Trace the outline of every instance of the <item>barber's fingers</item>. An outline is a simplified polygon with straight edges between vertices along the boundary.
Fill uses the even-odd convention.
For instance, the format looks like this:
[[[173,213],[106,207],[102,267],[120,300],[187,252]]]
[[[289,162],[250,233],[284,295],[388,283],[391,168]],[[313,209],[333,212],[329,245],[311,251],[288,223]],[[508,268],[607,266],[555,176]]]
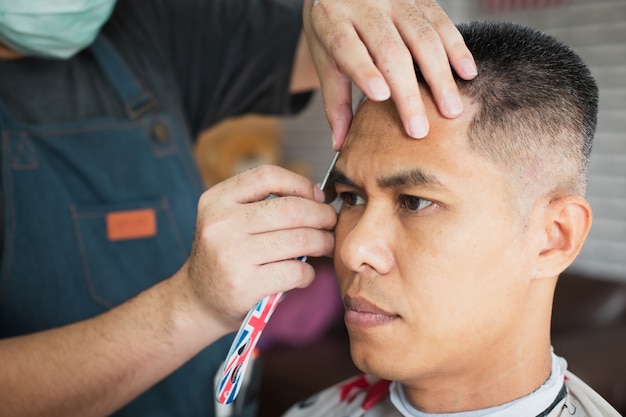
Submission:
[[[344,1],[331,2],[327,0],[305,0],[303,20],[305,34],[320,80],[325,110],[331,128],[334,149],[339,150],[343,144],[352,118],[352,81],[368,96],[374,95],[381,101],[390,97],[390,90],[378,68],[374,65],[365,44],[361,41],[354,25],[355,16],[352,9],[357,4]],[[376,86],[382,87],[382,91],[377,91]],[[366,88],[369,82],[374,88]]]
[[[241,226],[250,234],[257,234],[299,228],[309,228],[325,230],[332,230],[336,222],[336,210],[330,205],[300,197],[286,196],[240,206],[242,221]]]
[[[329,85],[328,78],[337,78],[337,71],[348,77],[372,100],[385,100],[391,95],[395,100],[406,130],[412,137],[423,137],[429,129],[413,68],[411,55],[415,58],[432,90],[440,110],[444,116],[453,117],[458,116],[460,103],[457,90],[452,78],[450,64],[466,79],[475,76],[474,61],[454,25],[434,0],[320,0],[316,2],[306,0],[304,14],[305,30],[322,83]],[[324,98],[335,138],[339,144],[343,142],[343,129],[336,129],[338,116],[337,109],[344,109],[349,100],[343,89],[333,96],[328,88],[323,88]]]
[[[249,262],[262,268],[271,264],[280,264],[286,261],[285,266],[292,260],[296,259],[304,254],[314,257],[332,256],[334,248],[334,236],[332,232],[315,229],[299,228],[298,229],[280,230],[255,235],[245,242],[244,249]],[[304,282],[295,276],[288,279],[291,281],[277,281],[272,278],[267,280],[264,289],[267,293],[290,290],[294,287],[300,287],[308,284],[305,277]]]
[[[466,79],[470,79],[476,77],[476,70],[473,58],[466,46],[461,35],[440,6],[434,1],[424,1],[419,8],[414,4],[409,4],[407,8],[401,15],[411,16],[411,19],[394,19],[397,23],[398,30],[409,49],[420,70],[430,87],[440,112],[443,116],[452,118],[460,115],[463,110],[457,87],[450,68],[451,64],[459,76]],[[402,80],[394,80],[390,78],[390,84],[397,84]],[[391,68],[395,63],[389,62],[389,73],[393,74]],[[401,108],[403,100],[396,100]],[[399,108],[402,116],[404,110]],[[404,63],[395,65],[404,66]]]
[[[352,108],[352,83],[349,77],[342,73],[332,61],[320,44],[316,41],[315,45],[310,45],[311,54],[315,57],[317,70],[320,80],[322,96],[325,113],[331,129],[333,148],[337,151],[341,149],[351,123],[353,115]]]
[[[427,1],[423,9],[428,20],[440,38],[450,63],[460,77],[467,80],[475,78],[477,74],[477,68],[473,56],[465,44],[463,37],[449,17],[437,2],[433,1]],[[412,47],[413,56],[416,56],[416,50]],[[403,29],[403,33],[411,30],[411,28]]]
[[[295,196],[322,202],[324,197],[320,189],[308,179],[289,170],[274,165],[263,165],[245,171],[217,184],[205,193],[202,198],[210,200],[214,195],[219,195],[221,203],[233,205],[249,203],[266,199],[270,194],[277,196]]]
[[[323,203],[323,193],[307,179],[280,167],[262,166],[239,174],[205,191],[198,204],[198,215],[192,253],[187,263],[187,277],[197,301],[218,321],[227,328],[234,329],[246,313],[255,303],[266,295],[308,285],[313,278],[314,273],[310,265],[292,259],[301,256],[330,256],[334,248],[334,237],[331,231],[336,223],[336,215],[332,207]],[[269,200],[265,199],[270,193],[279,197]]]
[[[376,25],[378,30],[368,30],[362,23],[358,23],[355,28],[361,35],[361,39],[367,46],[373,62],[384,77],[385,81],[388,85],[406,131],[409,135],[415,138],[422,138],[428,134],[429,126],[415,73],[411,52],[407,41],[420,40],[413,48],[418,52],[427,47],[432,51],[436,52],[423,64],[434,66],[440,61],[447,65],[447,58],[430,24],[420,10],[407,7],[406,2],[399,2],[397,7],[402,4],[405,10],[402,14],[407,17],[396,22],[393,16],[387,15],[388,11],[380,10],[379,18],[382,22]],[[413,27],[414,37],[405,39],[401,30],[408,26]],[[442,72],[441,77],[436,80],[440,85],[444,82],[446,73]],[[376,100],[376,97],[372,97],[364,90],[369,99]],[[454,84],[450,73],[450,79],[445,81]],[[408,23],[402,20],[409,19]]]
[[[331,256],[334,250],[334,235],[331,231],[303,227],[271,231],[254,234],[247,233],[244,228],[237,228],[232,224],[223,223],[209,227],[203,227],[195,244],[205,252],[204,257],[195,259],[210,266],[210,271],[203,277],[197,277],[206,280],[211,293],[218,295],[215,307],[224,312],[230,309],[234,310],[226,315],[242,316],[260,299],[267,295],[304,287],[310,284],[313,278],[309,265],[301,261],[294,260],[303,255],[316,257]]]
[[[232,244],[253,251],[257,264],[261,264],[303,255],[321,256],[330,254],[332,249],[327,236],[322,241],[319,237],[321,231],[333,229],[336,223],[336,213],[333,207],[323,203],[324,196],[319,187],[314,185],[308,179],[282,168],[268,165],[255,168],[235,176],[206,191],[200,199],[198,211],[198,227],[204,230],[209,240],[216,236],[223,236],[218,245]],[[277,239],[276,245],[266,245],[273,251],[260,251],[258,247],[245,247],[263,239],[258,236],[263,234],[266,240],[272,238]],[[287,251],[280,245],[279,236],[289,236],[293,238]],[[271,233],[289,230],[288,234]],[[213,249],[219,251],[221,247],[217,246]],[[266,197],[271,194],[274,198],[270,199]],[[257,259],[257,255],[266,256]]]

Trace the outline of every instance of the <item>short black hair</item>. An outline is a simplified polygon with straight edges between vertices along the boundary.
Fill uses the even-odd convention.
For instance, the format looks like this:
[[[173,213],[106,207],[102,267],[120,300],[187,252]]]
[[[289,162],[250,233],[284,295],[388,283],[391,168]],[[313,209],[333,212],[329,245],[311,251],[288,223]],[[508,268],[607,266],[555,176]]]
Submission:
[[[581,58],[569,47],[554,37],[537,30],[514,23],[489,21],[461,24],[457,26],[477,64],[478,76],[470,82],[455,76],[460,93],[476,101],[479,107],[469,131],[472,148],[491,159],[517,178],[524,190],[536,194],[571,194],[584,195],[587,182],[589,159],[597,123],[598,99],[598,87],[590,71]]]

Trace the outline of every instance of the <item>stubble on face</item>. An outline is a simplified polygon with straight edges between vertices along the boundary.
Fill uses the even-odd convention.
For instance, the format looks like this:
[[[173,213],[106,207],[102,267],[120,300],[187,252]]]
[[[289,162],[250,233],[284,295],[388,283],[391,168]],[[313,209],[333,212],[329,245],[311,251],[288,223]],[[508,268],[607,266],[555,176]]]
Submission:
[[[524,311],[524,293],[527,289],[522,224],[514,204],[515,200],[500,172],[492,163],[471,151],[466,133],[473,114],[470,104],[461,118],[453,120],[441,119],[432,103],[428,106],[432,134],[420,141],[406,137],[392,102],[378,103],[366,102],[355,117],[337,168],[353,185],[344,188],[361,196],[365,203],[342,211],[339,216],[335,261],[343,296],[348,299],[346,307],[353,308],[355,298],[361,310],[371,310],[399,318],[381,321],[382,325],[366,326],[357,320],[347,321],[354,362],[364,371],[409,384],[418,390],[425,387],[441,388],[456,379],[482,388],[479,379],[491,379],[484,371],[494,369],[491,362],[515,344],[515,329]],[[402,181],[384,181],[417,169],[435,178],[441,187],[402,185]],[[434,200],[436,204],[418,213],[402,213],[397,206],[400,197],[406,194]]]

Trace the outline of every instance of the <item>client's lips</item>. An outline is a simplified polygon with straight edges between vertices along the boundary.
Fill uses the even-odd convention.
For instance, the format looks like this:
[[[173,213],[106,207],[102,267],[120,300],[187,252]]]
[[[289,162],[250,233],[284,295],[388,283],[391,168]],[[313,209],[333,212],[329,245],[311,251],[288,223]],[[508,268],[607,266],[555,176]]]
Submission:
[[[344,297],[345,311],[345,321],[347,326],[367,328],[372,327],[383,326],[400,317],[396,314],[392,313],[386,311],[365,299],[359,297],[355,298],[348,296]]]

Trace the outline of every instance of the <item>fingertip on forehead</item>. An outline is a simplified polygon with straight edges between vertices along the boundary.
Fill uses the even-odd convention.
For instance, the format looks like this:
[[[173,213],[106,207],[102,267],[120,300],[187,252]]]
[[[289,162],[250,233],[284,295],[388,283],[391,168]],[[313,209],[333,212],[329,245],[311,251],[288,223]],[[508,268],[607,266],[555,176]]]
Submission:
[[[360,105],[356,112],[347,135],[343,150],[349,149],[357,143],[361,142],[363,137],[376,135],[378,137],[382,135],[389,138],[405,139],[417,143],[437,135],[437,130],[453,128],[458,131],[459,126],[457,122],[465,124],[473,118],[474,113],[471,101],[467,99],[462,100],[468,109],[465,115],[452,119],[446,118],[440,114],[432,96],[426,88],[422,93],[425,115],[430,125],[430,132],[423,139],[416,139],[410,136],[406,131],[398,109],[394,101],[390,99],[382,102],[375,102],[367,99]]]
[[[344,147],[353,145],[353,137],[367,134],[373,132],[375,128],[379,131],[382,126],[387,131],[395,131],[408,137],[404,131],[402,122],[394,102],[390,99],[382,102],[375,102],[368,99],[360,105],[356,112],[348,132]]]

